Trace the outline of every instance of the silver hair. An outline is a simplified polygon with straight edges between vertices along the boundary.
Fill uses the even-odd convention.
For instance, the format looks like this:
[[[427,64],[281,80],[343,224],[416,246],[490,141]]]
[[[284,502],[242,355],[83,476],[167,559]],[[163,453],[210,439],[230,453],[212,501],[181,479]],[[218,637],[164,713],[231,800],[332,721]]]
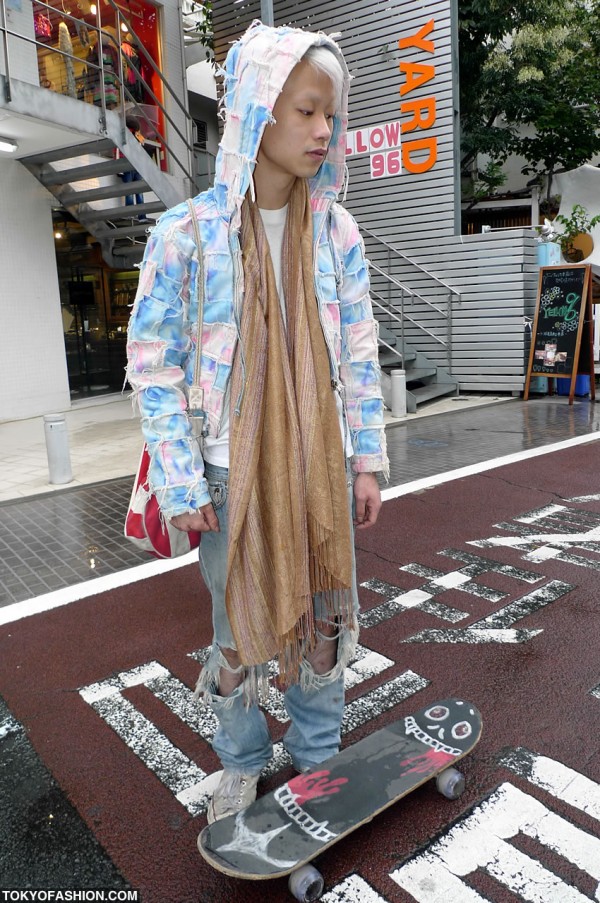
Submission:
[[[332,83],[334,88],[336,108],[341,106],[344,84],[344,73],[339,60],[333,50],[325,45],[312,45],[303,57],[311,66],[328,76]]]

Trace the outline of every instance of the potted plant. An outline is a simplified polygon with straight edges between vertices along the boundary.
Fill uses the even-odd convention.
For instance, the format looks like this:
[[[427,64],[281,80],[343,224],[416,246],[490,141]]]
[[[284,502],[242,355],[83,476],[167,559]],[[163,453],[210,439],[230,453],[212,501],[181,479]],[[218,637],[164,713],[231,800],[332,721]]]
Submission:
[[[560,214],[555,217],[554,223],[560,223],[563,228],[557,235],[557,240],[560,245],[563,256],[568,262],[579,262],[590,254],[594,246],[593,241],[589,233],[600,221],[600,215],[589,218],[587,209],[580,204],[576,204],[568,217]]]

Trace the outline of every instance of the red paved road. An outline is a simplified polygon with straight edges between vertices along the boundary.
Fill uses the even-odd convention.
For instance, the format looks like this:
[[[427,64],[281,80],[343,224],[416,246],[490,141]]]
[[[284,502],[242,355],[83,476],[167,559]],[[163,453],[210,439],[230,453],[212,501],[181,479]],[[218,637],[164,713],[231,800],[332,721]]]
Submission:
[[[596,899],[600,866],[576,859],[569,845],[569,828],[576,829],[574,845],[592,857],[600,850],[600,697],[590,692],[600,685],[600,631],[598,578],[600,565],[600,500],[571,501],[600,491],[598,444],[594,442],[387,501],[376,529],[359,535],[358,568],[361,588],[361,604],[371,626],[363,626],[360,644],[388,659],[387,667],[348,690],[348,702],[366,700],[365,715],[356,715],[347,743],[430,701],[454,694],[474,702],[483,714],[484,730],[480,745],[466,761],[467,791],[459,801],[447,802],[428,785],[329,851],[320,863],[330,890],[353,874],[365,881],[359,897],[332,891],[331,900],[396,901],[429,900],[426,880],[418,898],[395,883],[389,875],[455,825],[474,829],[471,839],[453,844],[474,854],[456,903],[481,899],[501,903],[537,898],[543,903]],[[192,784],[195,767],[211,774],[219,766],[207,742],[171,709],[188,702],[184,688],[194,686],[199,666],[189,655],[210,643],[209,599],[191,566],[0,628],[0,691],[14,716],[23,723],[34,748],[129,884],[141,890],[144,903],[246,903],[289,900],[285,881],[243,884],[213,872],[196,853],[195,838],[206,819],[173,795],[182,772],[168,761],[167,741],[188,757]],[[494,811],[511,811],[517,827],[485,866],[480,815],[486,798]],[[499,524],[541,535],[591,534],[586,546],[536,538],[525,548],[471,545],[473,541],[523,536]],[[550,839],[524,835],[519,820],[531,799],[552,813]],[[563,765],[587,778],[580,802],[568,801],[567,779],[560,790],[550,784]],[[108,708],[86,702],[79,690],[111,679],[116,690],[101,693]],[[408,670],[422,678],[425,687],[401,702],[394,695]],[[550,777],[544,788],[530,782],[532,756],[547,757]],[[121,681],[136,684],[120,691],[118,677],[154,661],[167,670]],[[523,747],[532,754],[517,775],[501,757]],[[504,805],[495,794],[506,783],[517,790],[516,802]],[[383,604],[404,595],[378,624],[372,623]],[[287,767],[262,785],[269,789],[293,774]],[[534,897],[530,875],[543,868],[545,876]],[[128,743],[107,722],[119,702],[118,724]],[[276,740],[285,728],[271,718]],[[428,875],[422,859],[415,866],[417,875]],[[167,704],[159,698],[161,687],[169,694]]]

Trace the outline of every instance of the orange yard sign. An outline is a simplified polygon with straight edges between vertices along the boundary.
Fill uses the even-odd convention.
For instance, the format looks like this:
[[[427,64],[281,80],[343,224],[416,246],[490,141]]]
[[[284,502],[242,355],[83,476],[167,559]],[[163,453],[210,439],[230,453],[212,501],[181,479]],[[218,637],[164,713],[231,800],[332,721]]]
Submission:
[[[437,137],[429,135],[424,137],[411,137],[411,140],[402,142],[402,164],[405,170],[412,173],[422,173],[431,169],[437,161]],[[403,100],[400,106],[401,113],[410,115],[410,119],[403,121],[401,127],[402,134],[429,129],[436,123],[436,100],[434,95],[423,98]],[[401,60],[398,67],[405,80],[400,87],[400,97],[404,98],[418,88],[434,80],[436,72],[434,63],[413,62]],[[435,52],[434,41],[427,38],[434,31],[435,21],[432,17],[417,33],[398,41],[399,50],[415,48],[433,56]]]

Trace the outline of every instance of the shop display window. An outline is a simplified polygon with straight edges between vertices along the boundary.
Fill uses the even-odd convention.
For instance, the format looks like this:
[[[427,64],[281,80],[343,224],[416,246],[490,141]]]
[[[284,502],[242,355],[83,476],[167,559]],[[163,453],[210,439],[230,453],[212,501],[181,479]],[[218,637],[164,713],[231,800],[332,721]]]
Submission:
[[[33,22],[37,48],[40,86],[91,104],[102,105],[103,99],[107,109],[129,108],[139,105],[140,128],[145,138],[158,143],[164,132],[164,118],[158,103],[164,104],[162,81],[147,58],[147,53],[160,72],[161,64],[159,18],[157,8],[145,0],[114,0],[114,4],[99,0],[96,5],[88,0],[51,0],[47,3],[33,0]]]

